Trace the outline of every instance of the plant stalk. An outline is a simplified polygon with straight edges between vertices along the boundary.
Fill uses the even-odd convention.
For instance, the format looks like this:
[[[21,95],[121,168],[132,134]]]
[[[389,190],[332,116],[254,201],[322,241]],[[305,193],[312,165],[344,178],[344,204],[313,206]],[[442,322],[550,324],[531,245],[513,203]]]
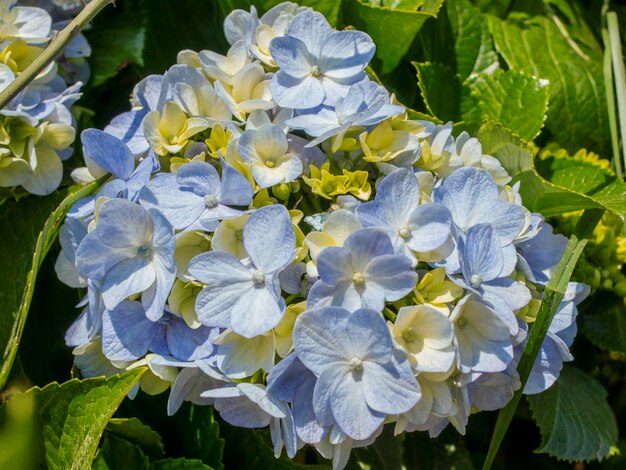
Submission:
[[[53,61],[61,54],[63,50],[70,40],[106,6],[114,2],[114,0],[91,0],[83,9],[63,30],[56,35],[38,57],[0,93],[0,109],[4,109],[31,81]]]

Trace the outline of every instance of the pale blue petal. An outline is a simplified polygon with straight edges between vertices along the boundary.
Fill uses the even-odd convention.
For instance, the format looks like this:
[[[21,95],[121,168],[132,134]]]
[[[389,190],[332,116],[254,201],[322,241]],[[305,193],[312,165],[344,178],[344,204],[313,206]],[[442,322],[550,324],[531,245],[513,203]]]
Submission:
[[[79,273],[87,277],[97,280],[101,280],[112,267],[121,262],[135,255],[135,250],[130,251],[124,248],[113,248],[102,243],[99,238],[97,232],[93,231],[83,239],[78,248],[76,254],[76,267]]]
[[[440,204],[425,204],[416,208],[411,214],[408,220],[411,229],[411,233],[410,237],[406,239],[406,244],[411,250],[421,252],[427,252],[437,250],[447,242],[451,236],[451,215],[447,208]]]
[[[466,281],[475,287],[479,287],[483,281],[489,281],[498,277],[503,269],[503,261],[501,243],[490,224],[478,224],[469,228],[466,237],[459,237],[458,241],[458,245],[461,256],[461,267]]]
[[[320,253],[316,263],[320,279],[327,284],[333,285],[346,280],[351,281],[355,271],[353,256],[351,252],[343,247],[325,247]]]
[[[274,38],[271,42],[269,51],[280,70],[292,77],[297,78],[303,78],[311,74],[312,65],[317,65],[317,61],[311,57],[304,43],[298,39],[293,37],[283,36]]]
[[[181,318],[173,317],[167,322],[167,344],[172,355],[178,359],[186,361],[192,361],[205,358],[209,356],[213,353],[214,348],[211,341],[218,335],[217,329],[213,329],[203,326],[196,329],[191,329]]]
[[[121,262],[114,266],[106,275],[103,282],[102,295],[105,305],[109,309],[113,309],[123,300],[132,295],[145,291],[155,282],[156,278],[155,266],[145,257],[138,256]]]
[[[308,51],[314,56],[319,56],[321,47],[325,39],[335,32],[329,24],[325,17],[320,13],[311,10],[307,10],[296,15],[290,24],[287,32],[287,36],[293,37],[298,39],[304,43]]]
[[[130,177],[135,167],[135,162],[133,154],[123,142],[114,136],[105,132],[95,129],[87,129],[81,133],[81,141],[84,148],[85,157],[92,161],[97,165],[118,178],[125,180]]]
[[[211,195],[218,195],[220,186],[220,178],[216,169],[208,163],[204,162],[190,162],[181,167],[176,174],[176,179],[180,186],[184,188],[188,188],[200,196]]]
[[[371,38],[365,33],[358,31],[340,31],[334,33],[325,39],[321,47],[319,64],[321,72],[326,76],[335,79],[345,79],[353,77],[363,71],[375,53],[375,46]]]
[[[234,206],[249,206],[252,201],[254,193],[253,189],[248,180],[238,171],[226,162],[221,161],[222,173],[222,178],[220,190],[220,203],[225,205]]]
[[[417,280],[417,273],[413,270],[411,261],[406,257],[395,255],[383,255],[375,258],[368,264],[365,271],[367,276],[366,287],[370,284],[375,284],[381,287],[384,291],[384,295],[388,301],[395,301],[405,296],[412,291],[416,284]]]
[[[405,359],[402,366],[405,370],[405,374],[401,374],[391,363],[382,365],[373,362],[365,364],[363,368],[363,389],[366,402],[369,407],[379,412],[387,414],[399,414],[407,412],[417,403],[421,396],[419,385],[412,374],[406,358]]]
[[[256,210],[248,219],[243,229],[243,244],[256,268],[265,273],[277,272],[287,266],[295,256],[295,235],[289,213],[283,205],[269,205]]]
[[[143,207],[123,199],[114,199],[104,202],[98,211],[98,220],[95,230],[101,242],[111,247],[117,248],[132,247],[138,248],[146,243],[151,238],[153,230],[153,222],[148,213]]]
[[[344,242],[344,248],[351,251],[356,268],[364,268],[372,258],[383,255],[393,254],[394,250],[389,238],[384,231],[374,228],[365,228],[357,231],[351,234]]]
[[[279,70],[272,78],[270,85],[271,94],[274,102],[280,106],[295,109],[306,109],[315,108],[323,103],[325,96],[325,92],[320,80],[312,76],[307,76],[303,78],[294,78]]]
[[[264,286],[255,286],[244,293],[239,301],[232,306],[231,313],[230,325],[234,332],[247,338],[255,337],[267,332],[276,326],[281,320],[283,315],[283,311],[271,289]]]
[[[116,309],[105,311],[103,316],[102,337],[103,352],[108,359],[116,361],[130,361],[138,359],[146,354],[154,338],[163,327],[157,322],[153,322],[146,318],[142,305],[138,302],[132,301],[124,301]]]

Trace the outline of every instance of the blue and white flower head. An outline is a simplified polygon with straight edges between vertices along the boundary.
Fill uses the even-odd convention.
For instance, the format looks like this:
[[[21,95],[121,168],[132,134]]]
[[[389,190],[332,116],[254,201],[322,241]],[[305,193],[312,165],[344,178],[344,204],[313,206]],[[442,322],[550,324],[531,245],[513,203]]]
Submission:
[[[283,448],[290,458],[305,444],[312,445],[339,470],[346,465],[352,448],[373,444],[386,423],[394,423],[396,433],[426,431],[435,438],[449,424],[463,434],[471,412],[502,408],[521,385],[516,369],[535,312],[567,242],[542,217],[523,208],[519,182],[509,187],[510,177],[496,159],[484,153],[480,141],[466,133],[455,136],[453,125],[412,120],[386,89],[369,78],[364,70],[375,49],[370,37],[357,31],[335,31],[318,12],[284,2],[260,17],[255,10],[231,12],[223,26],[231,49],[223,56],[210,51],[181,51],[177,63],[162,75],[148,76],[134,88],[130,110],[114,118],[104,132],[89,128],[81,136],[87,166],[72,175],[85,182],[111,175],[96,195],[77,201],[60,232],[62,249],[56,267],[60,280],[75,288],[88,288],[79,315],[65,337],[84,376],[110,375],[139,366],[149,367],[137,390],[155,394],[171,388],[167,413],[174,414],[184,401],[215,408],[229,424],[246,427],[269,427],[277,457]],[[525,392],[538,394],[556,381],[575,335],[576,304],[588,293],[583,285],[572,283],[545,339]]]
[[[72,156],[72,147],[76,133],[74,121],[69,109],[80,96],[81,82],[76,80],[69,71],[58,65],[62,61],[69,61],[71,56],[76,57],[90,54],[89,46],[82,37],[82,52],[75,42],[66,49],[65,55],[45,68],[14,98],[0,112],[0,127],[3,137],[0,143],[0,188],[7,188],[11,194],[16,190],[38,195],[47,195],[57,189],[61,182],[63,174],[63,161]],[[17,5],[15,0],[0,1],[0,90],[5,89],[38,56],[55,34],[50,14],[43,8]],[[82,77],[88,79],[88,70]]]

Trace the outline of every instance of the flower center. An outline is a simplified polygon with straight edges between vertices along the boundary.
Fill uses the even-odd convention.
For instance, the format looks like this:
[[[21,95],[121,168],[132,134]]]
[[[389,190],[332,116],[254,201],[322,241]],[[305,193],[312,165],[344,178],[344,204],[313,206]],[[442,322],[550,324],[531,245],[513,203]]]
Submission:
[[[415,341],[416,337],[417,337],[415,333],[412,329],[409,329],[404,332],[403,331],[402,337],[407,343],[411,343],[411,342]]]
[[[400,228],[398,232],[399,236],[405,239],[409,238],[411,234],[411,230],[406,226],[404,226]]]
[[[358,272],[355,272],[352,278],[353,283],[357,286],[361,286],[361,285],[365,284],[366,279],[364,275],[362,273]]]
[[[254,270],[252,273],[252,280],[254,284],[261,284],[265,282],[265,274],[262,272],[258,270]]]
[[[213,195],[207,195],[204,197],[204,201],[207,208],[211,208],[215,207],[218,203],[218,199],[217,196]]]
[[[470,278],[470,283],[471,287],[475,288],[479,288],[481,285],[483,281],[483,277],[478,274],[472,274]]]
[[[150,255],[151,253],[151,249],[150,245],[146,244],[144,244],[137,249],[137,253],[139,256],[146,257]]]
[[[236,231],[235,232],[235,237],[237,241],[242,241],[243,237],[243,230],[238,230]]]
[[[320,66],[314,65],[311,68],[311,75],[315,77],[319,76],[321,73],[319,67]]]
[[[464,318],[462,317],[456,322],[458,327],[462,329],[466,327],[468,325],[468,321]]]
[[[348,365],[351,371],[354,372],[360,372],[363,368],[361,359],[357,357],[353,357],[349,362]]]
[[[265,160],[265,165],[269,168],[274,168],[275,166],[275,162],[271,160],[267,160],[266,162]]]

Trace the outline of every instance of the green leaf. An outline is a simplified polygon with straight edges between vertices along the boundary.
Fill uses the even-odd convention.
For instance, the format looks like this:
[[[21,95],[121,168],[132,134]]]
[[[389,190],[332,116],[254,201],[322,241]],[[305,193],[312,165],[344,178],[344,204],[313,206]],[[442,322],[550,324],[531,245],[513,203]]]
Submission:
[[[600,187],[595,186],[591,191],[581,192],[580,189],[590,189],[585,182],[590,165],[577,159],[570,159],[572,168],[568,169],[569,177],[557,179],[563,186],[548,181],[536,172],[534,165],[532,153],[525,142],[498,124],[487,122],[480,129],[477,135],[482,144],[484,152],[497,158],[512,177],[514,182],[520,182],[520,192],[524,205],[533,212],[540,212],[547,217],[578,210],[591,209],[609,210],[623,218],[626,213],[626,183],[616,179]]]
[[[107,433],[123,439],[137,446],[151,459],[159,459],[163,457],[164,449],[162,439],[160,435],[148,426],[143,424],[138,418],[115,418],[110,420],[106,428]]]
[[[468,0],[447,0],[445,3],[448,17],[454,38],[454,45],[456,64],[456,70],[462,81],[474,74],[489,73],[499,68],[499,60],[492,41],[487,17]]]
[[[593,42],[583,49],[571,36],[565,24],[556,16],[530,16],[517,13],[509,16],[505,21],[491,16],[489,22],[496,48],[511,69],[524,72],[550,81],[550,109],[548,113],[547,126],[558,143],[572,152],[582,147],[590,148],[601,154],[610,148],[610,138],[605,90],[602,81],[602,55],[594,52],[600,47]],[[591,41],[591,35],[585,35],[586,40]]]
[[[428,18],[435,17],[443,4],[443,0],[403,0],[397,1],[387,0],[379,1],[355,0],[344,0],[343,21],[358,29],[367,32],[372,38],[377,47],[376,56],[382,63],[381,72],[384,76],[395,69],[407,53],[415,37]]]
[[[589,375],[573,367],[565,366],[558,381],[543,393],[527,397],[534,417],[541,431],[542,437],[541,446],[536,452],[547,453],[560,459],[572,462],[600,460],[611,455],[617,443],[618,431],[614,414],[606,400],[607,392],[601,384]]]
[[[137,368],[123,374],[106,378],[97,378],[81,380],[73,379],[62,384],[54,382],[42,388],[35,387],[17,396],[34,397],[36,414],[38,421],[36,441],[31,446],[32,450],[45,457],[45,465],[52,470],[80,470],[90,468],[101,436],[109,420],[124,398],[136,384],[146,368]]]
[[[64,216],[74,202],[92,193],[100,186],[97,182],[81,188],[73,188],[63,191],[58,191],[45,198],[30,197],[17,202],[7,201],[0,208],[0,238],[2,242],[0,249],[0,281],[2,285],[0,292],[0,349],[3,353],[0,371],[0,390],[4,387],[13,363],[23,330],[31,300],[38,271],[44,258],[57,235]]]
[[[461,113],[464,121],[468,122],[481,123],[486,120],[490,120],[498,122],[524,139],[530,141],[536,137],[543,126],[548,108],[548,88],[547,83],[521,72],[509,70],[505,72],[499,71],[490,75],[480,75],[469,79],[464,86],[464,91],[461,101]]]
[[[256,7],[260,16],[274,6],[284,2],[281,0],[219,0],[219,4],[225,16],[235,9],[242,9],[249,11],[251,5]],[[296,3],[303,6],[307,6],[323,14],[332,25],[336,25],[338,21],[339,12],[341,5],[341,0],[301,0]]]
[[[224,447],[224,439],[220,438],[220,432],[219,425],[215,419],[212,408],[207,406],[199,406],[186,402],[176,414],[173,418],[180,433],[180,443],[185,456],[191,457],[200,460],[214,469],[219,470],[223,469],[222,458]]]
[[[460,112],[460,99],[461,85],[458,79],[450,68],[444,65],[438,63],[432,64],[428,62],[422,63],[412,62],[417,71],[418,85],[427,110],[434,116],[443,121],[454,121],[459,120]]]
[[[94,470],[149,470],[149,460],[140,447],[129,442],[121,438],[118,438],[112,435],[106,435],[91,468]]]
[[[175,458],[177,459],[170,459],[160,460],[152,463],[151,469],[154,470],[212,470],[212,468],[206,465],[199,460],[195,459]]]
[[[448,428],[441,433],[436,439],[431,438],[426,432],[415,432],[404,434],[403,448],[404,468],[415,470],[442,470],[446,469],[467,470],[472,470],[473,466],[469,451],[467,450],[463,436],[459,435],[456,430]]]
[[[142,13],[137,2],[124,2],[124,13],[113,12],[97,17],[93,23],[93,27],[85,33],[92,49],[92,53],[89,61],[92,75],[91,82],[93,86],[99,86],[117,75],[120,70],[131,64],[143,66],[144,62],[143,58],[146,38],[146,30],[145,17]]]

